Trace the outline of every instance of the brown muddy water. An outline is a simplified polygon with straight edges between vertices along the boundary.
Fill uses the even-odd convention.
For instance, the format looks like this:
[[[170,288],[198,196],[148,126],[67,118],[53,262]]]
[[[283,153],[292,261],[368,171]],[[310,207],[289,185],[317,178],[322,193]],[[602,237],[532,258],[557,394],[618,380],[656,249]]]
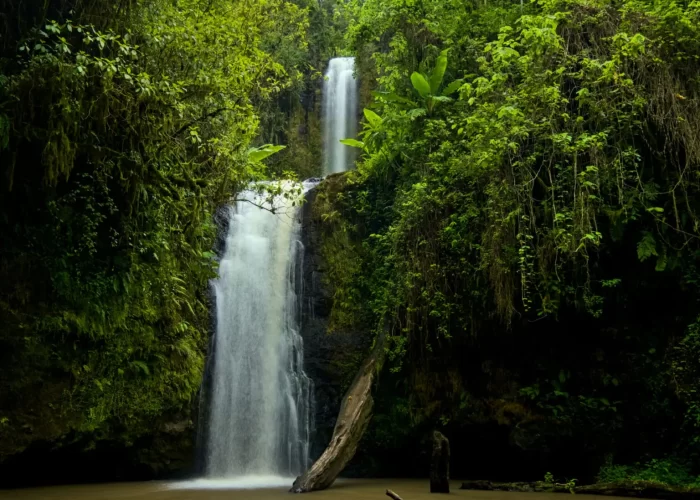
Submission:
[[[422,480],[400,479],[340,479],[328,490],[293,497],[286,487],[259,489],[216,489],[216,485],[199,485],[198,489],[192,489],[196,483],[154,482],[126,483],[62,486],[9,490],[0,490],[0,500],[86,500],[90,499],[121,500],[300,500],[379,500],[390,498],[384,495],[387,488],[393,490],[405,500],[437,500],[450,498],[472,500],[567,500],[568,495],[547,493],[520,493],[458,490],[460,483],[456,481],[451,483],[452,493],[448,496],[429,493],[429,482],[426,478]],[[602,500],[602,497],[586,496],[586,500]],[[616,497],[604,497],[608,500],[615,500]]]

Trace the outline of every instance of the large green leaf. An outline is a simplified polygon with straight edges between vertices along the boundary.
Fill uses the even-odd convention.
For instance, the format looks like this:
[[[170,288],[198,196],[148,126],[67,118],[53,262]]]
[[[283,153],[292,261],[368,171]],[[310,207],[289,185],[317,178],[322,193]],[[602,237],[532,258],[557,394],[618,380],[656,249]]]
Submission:
[[[637,252],[639,260],[643,262],[648,258],[652,256],[657,256],[659,255],[656,248],[656,241],[652,233],[647,231],[643,231],[643,235],[642,239],[638,242],[637,247]]]
[[[367,120],[373,128],[375,128],[382,124],[382,118],[374,112],[372,110],[365,108],[363,111],[365,116]]]
[[[144,362],[140,360],[135,360],[131,362],[131,365],[140,369],[144,374],[149,375],[150,375],[150,371],[148,365]]]
[[[439,89],[443,79],[447,64],[447,50],[444,50],[437,59],[436,64],[430,77],[430,93],[435,95]]]
[[[413,86],[419,94],[420,96],[424,98],[430,95],[430,85],[423,75],[417,72],[413,72],[411,76],[411,81]]]
[[[402,103],[415,105],[415,103],[409,99],[398,95],[394,93],[381,91],[372,91],[371,94],[375,97],[383,99],[389,102],[398,102]]]
[[[283,145],[277,145],[267,144],[256,148],[250,148],[248,151],[248,156],[251,161],[260,161],[277,152],[287,147]]]
[[[433,96],[430,98],[436,102],[452,102],[453,100],[452,98],[442,95],[438,96]]]
[[[414,119],[427,113],[427,110],[424,108],[415,108],[411,110],[406,114],[412,119]]]
[[[453,81],[443,89],[442,95],[447,96],[451,95],[452,94],[458,90],[463,85],[463,81],[462,79],[458,79]]]
[[[364,144],[363,142],[353,139],[341,139],[340,142],[345,145],[358,148],[363,149],[365,145]]]

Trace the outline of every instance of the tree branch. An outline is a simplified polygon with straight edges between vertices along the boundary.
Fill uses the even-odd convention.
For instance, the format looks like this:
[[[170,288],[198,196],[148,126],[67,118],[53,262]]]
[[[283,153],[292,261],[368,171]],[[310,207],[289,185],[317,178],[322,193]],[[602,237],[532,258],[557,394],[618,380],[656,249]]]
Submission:
[[[216,116],[220,114],[224,111],[231,111],[234,109],[225,107],[223,108],[219,108],[201,117],[191,121],[184,125],[174,133],[172,137],[176,137],[190,127],[195,124]]]
[[[385,494],[395,500],[403,500],[400,496],[391,490],[387,489]]]

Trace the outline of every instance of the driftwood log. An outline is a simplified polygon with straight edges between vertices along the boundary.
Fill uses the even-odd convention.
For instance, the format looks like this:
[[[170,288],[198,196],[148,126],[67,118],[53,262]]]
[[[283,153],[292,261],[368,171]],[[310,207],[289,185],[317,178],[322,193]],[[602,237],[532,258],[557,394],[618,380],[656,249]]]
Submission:
[[[487,481],[467,481],[462,483],[461,489],[474,490],[535,492],[554,492],[629,497],[677,500],[700,500],[700,488],[692,488],[675,487],[647,481],[634,481],[610,483],[599,483],[590,485],[576,486],[572,488],[565,484],[557,483],[533,482],[499,483]]]
[[[403,500],[400,496],[391,490],[387,489],[385,494],[395,500]]]
[[[331,486],[353,456],[370,420],[373,406],[373,401],[371,390],[377,374],[385,358],[385,345],[386,333],[384,330],[377,339],[374,347],[368,356],[363,362],[354,380],[343,399],[330,443],[323,453],[310,468],[295,480],[290,491],[296,493],[301,493],[325,489]]]

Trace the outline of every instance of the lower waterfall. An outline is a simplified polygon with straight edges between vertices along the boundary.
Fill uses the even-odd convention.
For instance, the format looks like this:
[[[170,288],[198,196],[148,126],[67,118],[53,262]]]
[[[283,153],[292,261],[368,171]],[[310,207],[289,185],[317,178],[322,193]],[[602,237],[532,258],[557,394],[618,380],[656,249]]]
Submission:
[[[300,241],[300,209],[282,195],[275,197],[272,203],[251,191],[240,194],[248,201],[240,201],[229,207],[224,251],[219,264],[219,277],[212,282],[215,299],[215,328],[209,370],[210,381],[204,449],[205,475],[208,479],[234,480],[244,487],[286,484],[308,466],[312,397],[312,383],[303,371],[303,343],[299,333],[301,298],[301,267],[304,249]],[[284,188],[288,193],[293,185],[289,183]]]

